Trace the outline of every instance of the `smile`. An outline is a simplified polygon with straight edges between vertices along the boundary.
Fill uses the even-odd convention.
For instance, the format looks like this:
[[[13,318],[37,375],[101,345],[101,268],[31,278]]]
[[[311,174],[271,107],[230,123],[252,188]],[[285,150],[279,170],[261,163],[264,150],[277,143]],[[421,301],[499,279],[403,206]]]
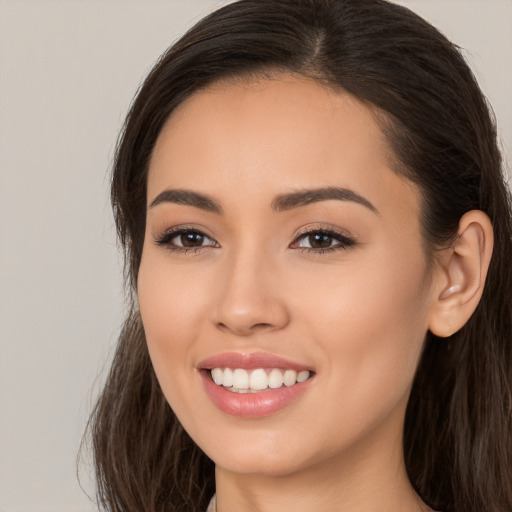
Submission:
[[[232,392],[243,393],[257,393],[273,389],[277,389],[283,386],[290,387],[307,380],[312,373],[306,369],[298,372],[290,369],[284,370],[276,368],[259,368],[248,371],[242,368],[233,369],[229,368],[224,369],[217,367],[211,370],[211,376],[216,385],[221,386]]]
[[[299,400],[316,381],[316,372],[306,365],[285,359],[276,355],[261,352],[243,353],[235,353],[231,352],[215,355],[199,363],[197,367],[207,395],[211,401],[219,410],[228,415],[243,418],[260,418],[271,415],[288,407]]]

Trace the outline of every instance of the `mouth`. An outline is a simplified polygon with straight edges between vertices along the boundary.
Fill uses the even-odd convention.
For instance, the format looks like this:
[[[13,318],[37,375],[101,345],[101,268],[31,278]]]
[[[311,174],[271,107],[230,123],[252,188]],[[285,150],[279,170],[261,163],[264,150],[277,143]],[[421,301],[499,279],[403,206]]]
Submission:
[[[202,362],[198,367],[207,394],[215,406],[223,412],[232,416],[247,418],[255,418],[267,416],[285,408],[304,394],[314,380],[315,373],[312,369],[300,364],[273,355],[262,353],[253,353],[247,354],[230,353],[216,355]]]
[[[256,393],[278,389],[284,386],[290,387],[303,382],[310,378],[311,374],[309,370],[296,371],[291,369],[267,368],[259,368],[251,370],[247,370],[243,368],[224,368],[216,367],[209,371],[213,381],[217,386],[221,386],[231,392],[244,393]]]

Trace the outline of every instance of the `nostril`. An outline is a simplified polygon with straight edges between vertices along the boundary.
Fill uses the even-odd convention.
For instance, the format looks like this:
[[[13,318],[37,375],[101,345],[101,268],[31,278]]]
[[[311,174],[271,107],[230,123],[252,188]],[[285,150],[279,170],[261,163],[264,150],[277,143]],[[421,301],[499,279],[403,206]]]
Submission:
[[[241,324],[217,322],[217,328],[221,331],[227,333],[231,333],[243,337],[251,335],[254,331],[249,326]]]
[[[263,323],[263,322],[251,324],[249,323],[236,325],[232,323],[228,325],[222,322],[218,322],[215,326],[222,331],[229,331],[234,332],[239,335],[249,335],[256,331],[269,330],[275,328],[271,323]]]
[[[255,330],[260,329],[267,329],[272,327],[272,324],[268,323],[257,323],[252,326],[251,329]]]

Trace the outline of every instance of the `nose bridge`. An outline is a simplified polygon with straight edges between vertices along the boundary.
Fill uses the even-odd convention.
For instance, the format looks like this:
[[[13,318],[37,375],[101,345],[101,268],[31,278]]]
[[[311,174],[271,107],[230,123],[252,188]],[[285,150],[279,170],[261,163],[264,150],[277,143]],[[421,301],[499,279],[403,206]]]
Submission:
[[[247,335],[260,330],[273,330],[282,328],[289,322],[289,316],[284,297],[279,289],[278,280],[278,267],[277,263],[270,253],[259,245],[254,240],[249,240],[229,252],[224,263],[224,269],[216,307],[215,322],[219,328],[229,330],[239,335]]]

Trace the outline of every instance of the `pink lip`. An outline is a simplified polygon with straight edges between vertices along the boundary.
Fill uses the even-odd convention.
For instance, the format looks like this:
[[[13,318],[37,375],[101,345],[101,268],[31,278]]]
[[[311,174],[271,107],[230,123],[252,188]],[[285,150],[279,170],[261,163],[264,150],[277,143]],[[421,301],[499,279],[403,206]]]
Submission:
[[[241,368],[245,369],[268,368],[273,368],[292,369],[296,371],[311,370],[311,368],[307,366],[291,361],[275,355],[262,352],[244,353],[234,353],[223,353],[208,358],[200,362],[197,366],[200,369],[226,368]]]
[[[243,418],[258,418],[267,416],[282,410],[303,395],[314,381],[314,375],[305,381],[289,387],[283,386],[277,389],[270,389],[257,393],[238,393],[230,391],[214,383],[209,370],[213,368],[242,368],[246,369],[265,368],[272,368],[293,369],[297,371],[306,370],[311,370],[306,366],[270,354],[260,353],[241,354],[237,353],[224,353],[209,358],[201,362],[198,367],[206,392],[216,407],[226,414]]]

